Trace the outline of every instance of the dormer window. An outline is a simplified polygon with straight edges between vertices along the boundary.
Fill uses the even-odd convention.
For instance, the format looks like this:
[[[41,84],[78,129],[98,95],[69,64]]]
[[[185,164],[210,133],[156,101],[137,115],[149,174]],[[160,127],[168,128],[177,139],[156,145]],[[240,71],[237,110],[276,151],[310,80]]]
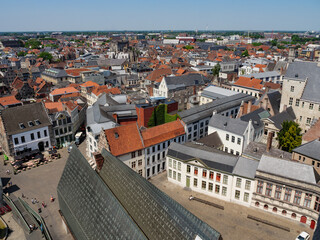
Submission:
[[[31,121],[28,122],[29,127],[33,127],[34,125],[35,124]]]
[[[115,133],[115,137],[116,139],[120,136],[119,135],[118,133]]]
[[[42,124],[41,123],[38,119],[36,121],[35,119],[35,124],[38,125]]]
[[[24,124],[23,123],[19,123],[20,130],[21,129],[25,129],[26,128]]]

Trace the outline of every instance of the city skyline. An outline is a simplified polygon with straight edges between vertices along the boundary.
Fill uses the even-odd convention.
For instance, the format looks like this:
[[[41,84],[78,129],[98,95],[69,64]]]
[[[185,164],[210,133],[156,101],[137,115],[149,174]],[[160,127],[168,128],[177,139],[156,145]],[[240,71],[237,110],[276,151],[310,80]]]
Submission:
[[[2,4],[3,9],[14,9],[14,14],[20,18],[12,18],[12,11],[4,11],[0,17],[0,32],[49,31],[129,31],[182,30],[235,31],[309,31],[313,30],[319,31],[319,25],[320,21],[316,18],[317,14],[317,10],[320,6],[320,2],[315,0],[306,0],[304,6],[300,6],[300,2],[284,0],[280,2],[275,0],[269,1],[267,5],[262,6],[254,1],[250,0],[239,3],[228,0],[223,2],[202,0],[203,1],[195,3],[188,0],[171,2],[167,0],[160,2],[149,2],[141,0],[132,2],[126,0],[122,1],[121,8],[115,2],[96,0],[89,2],[72,0],[67,2],[61,0],[57,0],[54,4],[37,0],[32,0],[28,2],[20,2],[18,6],[16,1],[10,1]]]

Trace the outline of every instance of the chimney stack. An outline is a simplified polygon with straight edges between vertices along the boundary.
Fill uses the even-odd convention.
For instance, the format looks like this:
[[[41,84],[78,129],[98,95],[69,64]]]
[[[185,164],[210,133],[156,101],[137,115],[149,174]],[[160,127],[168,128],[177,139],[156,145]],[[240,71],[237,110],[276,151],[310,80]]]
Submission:
[[[98,171],[100,171],[101,170],[104,163],[104,159],[102,155],[100,154],[102,153],[94,153],[93,156],[94,154],[94,158],[96,162],[97,170]]]
[[[274,132],[270,132],[268,133],[267,142],[266,151],[269,152],[271,148],[272,144],[272,140],[273,138]]]
[[[251,99],[248,103],[247,112],[247,114],[251,112],[252,105],[252,101]]]

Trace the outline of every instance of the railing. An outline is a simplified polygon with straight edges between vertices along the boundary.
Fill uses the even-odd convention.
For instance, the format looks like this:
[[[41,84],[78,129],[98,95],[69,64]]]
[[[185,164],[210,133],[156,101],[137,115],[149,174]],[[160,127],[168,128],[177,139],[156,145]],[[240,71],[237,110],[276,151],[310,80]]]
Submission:
[[[42,232],[44,235],[46,239],[47,240],[52,240],[52,238],[48,229],[42,217],[28,205],[25,201],[20,198],[18,198],[18,199],[27,210],[30,213],[39,221],[37,222],[40,222],[42,226]]]
[[[30,229],[25,219],[22,215],[20,211],[17,208],[11,199],[11,198],[8,197],[4,194],[3,193],[3,198],[4,200],[9,206],[12,210],[13,211],[16,213],[21,222],[22,226],[26,231],[26,232],[30,233]]]

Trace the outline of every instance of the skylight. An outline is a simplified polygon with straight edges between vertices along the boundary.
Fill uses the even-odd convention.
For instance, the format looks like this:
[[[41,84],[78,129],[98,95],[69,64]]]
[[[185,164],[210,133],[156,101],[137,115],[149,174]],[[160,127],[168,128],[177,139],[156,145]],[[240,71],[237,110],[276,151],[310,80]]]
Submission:
[[[38,119],[36,121],[35,119],[35,124],[38,125],[42,124],[41,123]]]
[[[34,125],[35,124],[31,121],[28,122],[29,127],[33,127]]]
[[[26,128],[24,124],[23,123],[19,123],[20,130],[21,129],[25,129]]]

